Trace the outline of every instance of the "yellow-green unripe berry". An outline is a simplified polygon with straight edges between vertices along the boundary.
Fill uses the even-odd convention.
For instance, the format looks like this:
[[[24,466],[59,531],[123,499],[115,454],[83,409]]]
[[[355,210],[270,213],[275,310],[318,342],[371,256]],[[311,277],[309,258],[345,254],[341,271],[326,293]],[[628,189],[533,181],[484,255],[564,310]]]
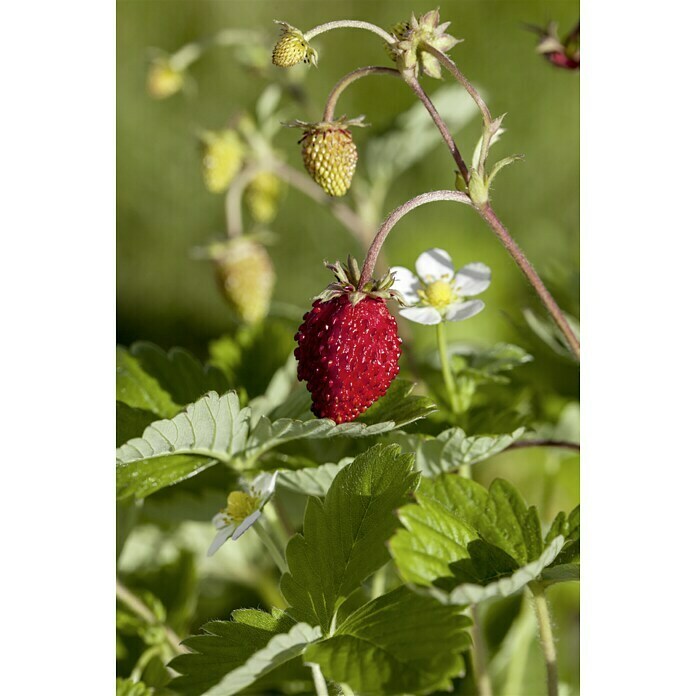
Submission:
[[[244,147],[237,133],[231,130],[226,130],[218,132],[206,132],[201,136],[202,146],[202,172],[206,188],[213,193],[217,193],[225,191],[242,166],[244,154]]]
[[[244,191],[244,200],[254,221],[264,224],[271,222],[277,216],[279,200],[282,192],[282,182],[273,172],[261,172],[254,177]]]
[[[293,66],[301,62],[310,63],[316,66],[317,60],[317,54],[315,50],[311,48],[300,30],[284,22],[277,22],[281,27],[281,35],[276,44],[273,50],[272,61],[274,65],[285,68]]]
[[[302,154],[305,167],[308,172],[315,182],[319,184],[327,194],[338,197],[345,195],[349,188],[356,169],[358,154],[350,130],[330,123],[313,126],[307,130],[302,140]]]
[[[236,315],[245,323],[252,324],[260,321],[267,316],[276,277],[272,262],[265,248],[257,242],[242,237],[230,241],[225,250],[216,258],[216,270],[219,283],[225,297]]]

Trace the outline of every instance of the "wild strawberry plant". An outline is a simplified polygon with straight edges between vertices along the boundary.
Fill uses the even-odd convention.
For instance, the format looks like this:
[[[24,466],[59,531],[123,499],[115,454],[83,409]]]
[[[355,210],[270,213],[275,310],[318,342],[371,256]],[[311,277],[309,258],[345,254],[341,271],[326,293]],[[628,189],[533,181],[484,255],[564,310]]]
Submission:
[[[507,450],[545,447],[574,454],[580,447],[562,431],[572,404],[552,420],[514,377],[533,356],[518,346],[499,344],[480,350],[447,345],[446,324],[469,319],[486,309],[482,296],[493,281],[491,269],[481,260],[455,259],[436,246],[391,268],[381,253],[382,245],[402,217],[421,204],[457,201],[486,222],[536,291],[550,319],[529,315],[529,324],[544,341],[571,359],[580,359],[574,320],[563,312],[491,206],[490,183],[517,155],[490,164],[491,148],[502,136],[502,116],[494,117],[478,91],[447,54],[459,43],[436,11],[408,19],[387,30],[363,21],[334,21],[303,31],[284,22],[269,57],[277,68],[320,64],[314,37],[343,27],[370,32],[385,44],[391,65],[359,67],[335,83],[320,122],[291,121],[303,130],[299,148],[308,177],[285,161],[273,145],[281,119],[281,89],[274,83],[261,94],[254,118],[241,114],[228,128],[200,132],[202,176],[211,193],[226,193],[227,237],[196,253],[213,262],[219,284],[241,328],[213,344],[206,364],[181,349],[165,351],[145,342],[117,350],[118,635],[119,658],[131,666],[117,681],[118,694],[178,693],[183,694],[291,693],[346,694],[521,693],[535,615],[549,694],[559,694],[557,643],[546,589],[579,579],[580,507],[554,513],[528,505],[512,480],[477,481],[480,464]],[[295,333],[295,346],[269,322],[275,277],[265,226],[275,218],[288,185],[329,208],[362,247],[365,261],[327,264],[336,278],[314,298]],[[351,131],[364,117],[335,117],[337,102],[344,89],[367,75],[402,79],[418,100],[402,130],[368,141],[365,160],[369,180],[355,207],[336,200],[349,192],[364,160]],[[389,183],[436,145],[439,136],[456,165],[455,188],[415,194],[377,224]],[[227,31],[204,43],[188,45],[172,56],[158,55],[151,66],[147,85],[154,98],[166,98],[190,85],[189,66],[215,44],[256,45],[255,34]],[[475,107],[483,123],[467,163],[451,133],[467,119],[467,103]],[[433,327],[437,356],[419,355],[395,318]],[[458,84],[437,109],[422,83],[445,72]],[[230,578],[248,590],[245,597],[225,598]]]

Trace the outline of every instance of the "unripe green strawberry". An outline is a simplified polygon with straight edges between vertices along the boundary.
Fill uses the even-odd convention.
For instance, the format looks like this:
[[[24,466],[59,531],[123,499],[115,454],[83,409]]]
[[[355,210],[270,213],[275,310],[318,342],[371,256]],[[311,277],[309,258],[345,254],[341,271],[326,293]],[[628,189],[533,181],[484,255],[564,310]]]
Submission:
[[[254,177],[245,190],[244,195],[245,202],[254,221],[264,224],[272,221],[276,217],[278,210],[278,204],[282,191],[282,182],[273,172],[261,172]]]
[[[285,68],[293,66],[301,62],[310,63],[316,66],[317,62],[317,53],[309,44],[300,30],[284,22],[275,22],[281,26],[281,35],[274,48],[272,56],[272,61],[274,65]]]
[[[265,248],[257,242],[242,236],[232,240],[215,253],[217,274],[220,286],[228,302],[233,310],[243,322],[251,324],[258,322],[267,316],[276,276],[272,262]]]
[[[202,172],[205,184],[209,191],[216,193],[225,191],[242,166],[244,154],[244,147],[239,137],[235,131],[227,129],[219,132],[207,131],[201,135],[202,151]]]

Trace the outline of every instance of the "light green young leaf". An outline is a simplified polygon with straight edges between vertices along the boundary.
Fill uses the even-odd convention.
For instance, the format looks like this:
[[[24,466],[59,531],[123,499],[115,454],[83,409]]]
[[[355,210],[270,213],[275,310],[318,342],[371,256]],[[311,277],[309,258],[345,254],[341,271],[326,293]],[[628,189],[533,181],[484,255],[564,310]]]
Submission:
[[[209,393],[169,420],[161,420],[151,423],[140,437],[129,440],[117,449],[117,486],[120,496],[134,495],[144,497],[162,488],[179,482],[219,462],[231,463],[237,457],[248,466],[261,455],[278,446],[298,439],[322,439],[336,436],[365,437],[384,433],[426,416],[435,408],[432,402],[424,397],[408,396],[413,385],[397,385],[397,396],[389,407],[383,407],[376,413],[387,420],[375,423],[355,421],[336,425],[332,420],[312,418],[308,413],[308,420],[283,418],[273,421],[267,416],[255,414],[251,407],[240,408],[239,399],[234,391],[220,396],[214,392]]]
[[[337,474],[323,503],[318,498],[309,498],[305,514],[303,533],[295,535],[288,544],[286,554],[289,571],[281,577],[281,589],[290,606],[289,611],[297,620],[320,625],[324,631],[328,631],[338,607],[361,583],[389,559],[386,542],[398,524],[394,511],[405,502],[417,483],[418,477],[412,470],[412,456],[401,454],[397,446],[377,445],[360,455]]]
[[[238,397],[233,391],[221,397],[212,392],[190,405],[172,419],[157,421],[148,426],[141,437],[130,440],[117,449],[117,487],[121,497],[133,494],[139,497],[144,497],[167,485],[171,485],[198,473],[219,461],[228,461],[244,449],[248,436],[250,413],[248,408],[240,409]]]
[[[277,480],[277,484],[297,493],[319,497],[325,497],[333,481],[338,473],[354,459],[345,458],[337,463],[328,463],[313,467],[309,467],[292,471],[281,471]]]
[[[359,694],[418,694],[451,689],[451,679],[464,671],[463,653],[472,644],[466,629],[471,621],[455,608],[444,606],[428,597],[417,595],[403,586],[360,607],[341,624],[332,636],[309,646],[305,654],[305,661],[319,664],[324,675],[335,682],[346,683]]]
[[[475,464],[485,460],[502,451],[521,438],[525,431],[525,428],[519,428],[509,434],[467,436],[461,428],[450,428],[434,438],[427,436],[395,433],[392,438],[405,449],[416,452],[416,468],[426,476],[431,477],[457,469],[462,466]]]
[[[296,624],[290,616],[279,610],[273,610],[272,614],[253,609],[234,610],[231,621],[214,621],[203,625],[203,634],[187,638],[184,643],[192,652],[174,658],[168,665],[181,675],[173,680],[168,687],[185,696],[199,696],[203,694],[233,694],[253,683],[278,666],[297,657],[308,641],[318,637],[317,630],[305,625]],[[272,644],[275,637],[282,640]]]

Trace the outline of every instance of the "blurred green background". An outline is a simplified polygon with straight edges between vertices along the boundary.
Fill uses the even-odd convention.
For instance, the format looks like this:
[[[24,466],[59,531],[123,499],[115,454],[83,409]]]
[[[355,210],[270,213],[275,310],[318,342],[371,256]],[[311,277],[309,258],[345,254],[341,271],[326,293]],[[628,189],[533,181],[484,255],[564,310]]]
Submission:
[[[338,18],[364,19],[385,27],[431,8],[431,3],[394,1],[362,2],[339,0],[332,2],[121,0],[117,4],[118,33],[117,220],[117,287],[119,343],[147,338],[165,347],[179,344],[202,354],[209,340],[233,328],[229,310],[219,294],[209,264],[191,259],[191,249],[223,234],[224,227],[223,198],[204,190],[194,132],[201,128],[221,128],[238,110],[251,110],[267,82],[250,76],[234,59],[232,48],[215,48],[189,70],[197,83],[196,95],[178,94],[161,102],[151,99],[145,91],[148,50],[156,46],[169,52],[228,27],[266,30],[271,44],[278,32],[272,20],[281,18],[302,28]],[[525,160],[505,170],[496,181],[493,202],[499,214],[543,276],[551,276],[563,308],[577,315],[579,240],[579,75],[555,69],[534,53],[535,37],[523,28],[524,23],[544,24],[551,19],[559,20],[562,34],[578,20],[578,2],[462,0],[440,3],[442,19],[451,21],[450,33],[465,40],[450,52],[466,75],[484,92],[494,115],[506,112],[506,134],[493,151],[494,157],[523,152]],[[525,306],[540,308],[535,297],[501,246],[474,212],[451,204],[436,204],[419,209],[400,222],[385,246],[391,263],[412,267],[418,253],[434,245],[448,249],[457,265],[480,259],[493,269],[493,284],[484,297],[488,309],[474,319],[451,326],[452,336],[481,346],[499,340],[521,341],[514,325]],[[361,256],[359,245],[328,212],[291,190],[273,227],[279,241],[269,250],[279,272],[275,299],[302,308],[330,281],[322,259],[344,258],[348,252]],[[339,77],[362,64],[390,64],[378,37],[346,29],[317,37],[321,68],[297,67],[306,74],[304,85],[309,98],[308,110],[290,106],[290,117],[318,121],[326,94]],[[398,114],[414,104],[413,94],[398,81],[373,76],[354,85],[341,98],[338,113],[365,114],[373,128],[355,130],[358,148],[373,134],[388,131]],[[387,196],[386,211],[426,190],[453,187],[453,166],[446,148],[441,144],[426,159],[400,177]],[[292,165],[302,169],[297,131],[282,129],[274,143]],[[480,131],[477,118],[456,135],[458,143],[467,160]],[[412,326],[417,344],[433,345],[434,334],[426,327]],[[556,370],[571,392],[577,391],[576,380]],[[424,87],[431,92],[442,84],[425,77]]]

